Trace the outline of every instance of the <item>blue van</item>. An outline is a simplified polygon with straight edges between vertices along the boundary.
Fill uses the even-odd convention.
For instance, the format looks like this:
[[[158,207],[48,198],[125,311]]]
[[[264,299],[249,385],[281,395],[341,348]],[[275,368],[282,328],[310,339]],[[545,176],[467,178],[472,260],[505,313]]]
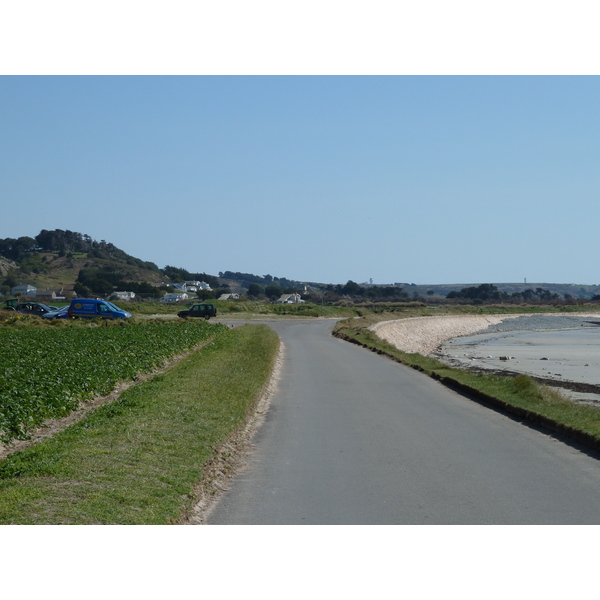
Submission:
[[[77,298],[72,300],[68,312],[69,318],[100,318],[105,319],[128,318],[132,316],[129,312],[124,311],[110,302],[102,300]]]

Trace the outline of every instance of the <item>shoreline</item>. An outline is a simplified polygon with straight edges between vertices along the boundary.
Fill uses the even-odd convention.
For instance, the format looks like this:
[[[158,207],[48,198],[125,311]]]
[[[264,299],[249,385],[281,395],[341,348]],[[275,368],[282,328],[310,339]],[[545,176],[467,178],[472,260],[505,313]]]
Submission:
[[[378,323],[370,328],[377,336],[403,351],[432,356],[449,365],[477,372],[503,374],[527,374],[542,383],[559,389],[568,399],[580,403],[600,406],[600,313],[585,312],[564,314],[550,313],[480,316],[476,315],[420,317]]]

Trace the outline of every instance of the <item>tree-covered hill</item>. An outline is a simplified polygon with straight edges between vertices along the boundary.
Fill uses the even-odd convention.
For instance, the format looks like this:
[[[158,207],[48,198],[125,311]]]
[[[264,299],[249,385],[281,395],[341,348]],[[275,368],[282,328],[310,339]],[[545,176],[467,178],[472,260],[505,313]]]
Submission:
[[[141,283],[160,284],[165,278],[164,273],[153,263],[131,256],[111,243],[102,240],[98,242],[87,235],[67,230],[43,230],[35,237],[6,238],[0,240],[0,257],[4,258],[2,271],[0,275],[0,292],[5,293],[13,286],[22,283],[28,283],[40,288],[72,290],[82,271],[102,273],[109,279]]]

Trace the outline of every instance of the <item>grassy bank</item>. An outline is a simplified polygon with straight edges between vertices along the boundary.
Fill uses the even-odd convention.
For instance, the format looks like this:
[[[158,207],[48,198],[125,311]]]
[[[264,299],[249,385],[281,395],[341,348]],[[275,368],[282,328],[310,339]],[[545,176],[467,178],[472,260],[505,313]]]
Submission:
[[[0,463],[0,524],[163,524],[176,522],[194,503],[193,490],[203,477],[203,468],[214,455],[217,448],[244,422],[270,375],[279,344],[278,336],[266,326],[245,326],[225,332],[201,350],[192,354],[165,373],[125,391],[117,401],[96,410],[83,420],[46,441],[11,455]]]
[[[600,408],[575,404],[553,390],[534,381],[531,377],[520,375],[516,377],[508,376],[476,374],[465,370],[450,367],[436,359],[419,354],[403,352],[378,337],[367,328],[378,319],[372,315],[366,318],[342,321],[336,324],[334,335],[351,342],[356,343],[403,364],[416,369],[434,378],[491,406],[532,422],[542,425],[595,449],[600,451]]]

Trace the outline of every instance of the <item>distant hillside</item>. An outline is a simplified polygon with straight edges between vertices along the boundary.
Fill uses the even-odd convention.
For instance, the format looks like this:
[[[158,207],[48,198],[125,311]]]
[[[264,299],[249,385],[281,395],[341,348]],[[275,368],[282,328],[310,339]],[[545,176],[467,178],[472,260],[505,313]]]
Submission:
[[[80,294],[107,294],[115,289],[133,291],[141,295],[158,297],[163,294],[156,289],[162,283],[175,283],[195,280],[206,281],[217,293],[230,291],[245,294],[253,283],[283,291],[298,283],[282,278],[227,271],[216,276],[201,272],[190,272],[185,269],[167,265],[161,270],[156,264],[131,256],[111,243],[102,240],[98,242],[86,234],[58,229],[54,230],[43,230],[35,237],[25,237],[0,239],[0,294],[8,294],[12,287],[19,284],[30,284],[39,289],[62,289],[66,296],[75,290]]]
[[[153,263],[144,261],[128,254],[114,245],[103,240],[99,242],[86,235],[70,231],[54,230],[43,230],[34,238],[28,237],[0,239],[0,256],[5,260],[0,260],[0,291],[6,293],[12,286],[22,283],[28,283],[38,288],[55,289],[62,289],[67,293],[72,291],[81,273],[92,273],[107,280],[159,284],[165,280],[165,274]]]

